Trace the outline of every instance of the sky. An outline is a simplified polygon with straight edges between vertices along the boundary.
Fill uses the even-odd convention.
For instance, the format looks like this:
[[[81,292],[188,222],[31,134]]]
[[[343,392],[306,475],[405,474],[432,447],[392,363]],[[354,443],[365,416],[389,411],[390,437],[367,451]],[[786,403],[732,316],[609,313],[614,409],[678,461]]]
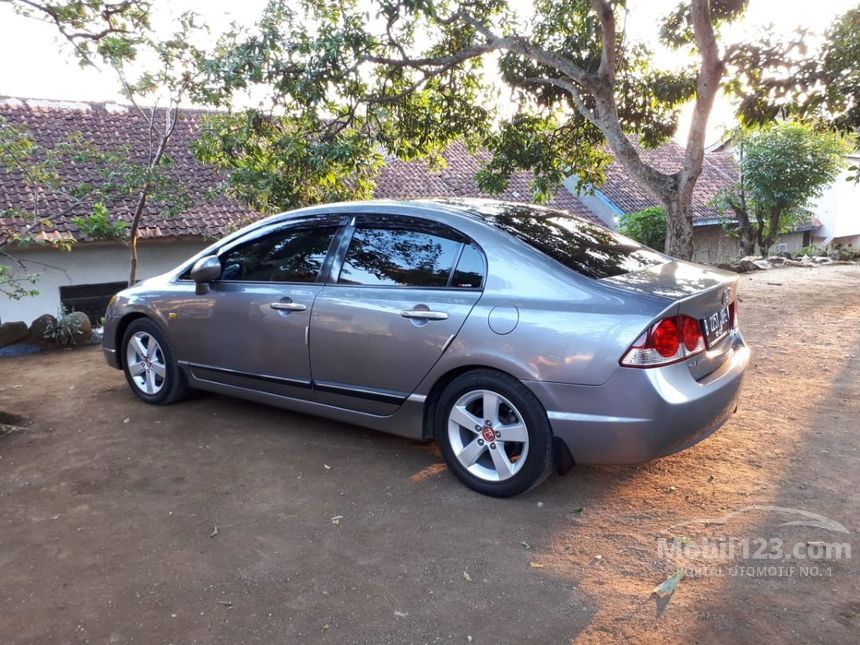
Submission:
[[[7,61],[0,69],[0,96],[81,101],[121,101],[116,78],[109,70],[101,72],[92,68],[81,69],[72,59],[69,47],[59,47],[55,28],[48,24],[16,15],[6,2],[0,5],[0,60]],[[855,5],[858,0],[817,0],[813,3],[806,0],[752,0],[743,23],[731,27],[726,37],[737,40],[771,23],[779,32],[788,33],[799,26],[814,32],[823,32],[835,18]],[[195,11],[210,28],[213,38],[233,21],[251,27],[262,11],[267,0],[244,0],[240,2],[216,0],[153,0],[154,10],[152,20],[155,31],[170,34],[172,21],[184,11]],[[655,47],[657,62],[671,64],[673,54],[656,43],[656,26],[658,19],[675,6],[677,0],[628,0],[629,12],[626,23],[627,32],[632,39],[645,41]],[[731,125],[731,107],[724,101],[718,101],[712,114],[710,125],[710,140],[718,139],[725,128]],[[683,114],[678,138],[683,139],[688,114]],[[522,1],[524,9],[529,0],[511,0],[515,4]]]

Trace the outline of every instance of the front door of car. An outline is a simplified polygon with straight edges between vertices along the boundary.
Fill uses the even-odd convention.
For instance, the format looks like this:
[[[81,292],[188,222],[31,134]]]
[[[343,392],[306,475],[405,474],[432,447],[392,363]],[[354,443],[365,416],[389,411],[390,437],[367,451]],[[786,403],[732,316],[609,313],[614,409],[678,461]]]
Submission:
[[[317,296],[311,321],[310,351],[316,400],[324,403],[375,414],[391,414],[412,393],[456,335],[480,296],[485,272],[483,254],[470,240],[447,226],[414,218],[360,215],[333,264],[331,279]]]
[[[288,396],[311,398],[311,378],[307,342],[309,325],[314,301],[322,286],[320,277],[340,222],[334,220],[323,222],[301,222],[264,229],[239,240],[218,253],[222,268],[221,278],[211,283],[207,295],[191,294],[183,305],[176,325],[177,345],[182,350],[179,358],[192,372],[196,378]]]

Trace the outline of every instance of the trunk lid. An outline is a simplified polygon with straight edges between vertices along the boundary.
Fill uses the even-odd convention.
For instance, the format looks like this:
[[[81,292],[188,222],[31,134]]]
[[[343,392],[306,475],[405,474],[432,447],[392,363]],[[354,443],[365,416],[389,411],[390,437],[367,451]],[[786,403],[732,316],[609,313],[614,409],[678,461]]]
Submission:
[[[738,275],[727,271],[676,260],[640,271],[604,278],[599,282],[632,292],[663,298],[672,303],[659,318],[678,315],[687,315],[699,321],[706,339],[714,323],[719,323],[719,315],[736,302]],[[728,358],[732,342],[732,334],[730,330],[708,343],[707,351],[689,358],[686,362],[692,376],[697,380],[702,379],[715,370]]]

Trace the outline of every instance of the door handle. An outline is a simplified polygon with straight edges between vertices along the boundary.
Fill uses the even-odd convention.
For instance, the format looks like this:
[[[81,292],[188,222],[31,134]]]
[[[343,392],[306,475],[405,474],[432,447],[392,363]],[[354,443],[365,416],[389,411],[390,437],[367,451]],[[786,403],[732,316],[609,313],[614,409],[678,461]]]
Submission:
[[[434,321],[437,320],[447,320],[449,315],[445,312],[422,310],[410,309],[412,310],[402,310],[400,314],[403,318],[413,319]]]
[[[298,303],[288,302],[274,302],[269,304],[272,309],[282,311],[304,311],[307,309],[306,305]]]

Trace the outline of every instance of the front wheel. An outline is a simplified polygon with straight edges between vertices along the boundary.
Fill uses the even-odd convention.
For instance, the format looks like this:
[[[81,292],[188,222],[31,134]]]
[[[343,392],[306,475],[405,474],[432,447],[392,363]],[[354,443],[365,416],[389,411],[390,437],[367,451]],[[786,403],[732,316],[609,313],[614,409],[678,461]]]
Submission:
[[[441,451],[450,470],[465,484],[478,492],[495,497],[508,497],[520,494],[538,485],[549,476],[552,466],[552,434],[544,409],[533,393],[521,383],[508,375],[490,370],[477,370],[459,376],[446,387],[440,399],[435,420],[435,435]]]
[[[134,393],[142,400],[150,404],[163,405],[178,401],[186,395],[188,388],[183,374],[176,362],[167,338],[152,320],[141,318],[132,322],[125,331],[122,342],[123,358],[123,368],[129,385]]]

